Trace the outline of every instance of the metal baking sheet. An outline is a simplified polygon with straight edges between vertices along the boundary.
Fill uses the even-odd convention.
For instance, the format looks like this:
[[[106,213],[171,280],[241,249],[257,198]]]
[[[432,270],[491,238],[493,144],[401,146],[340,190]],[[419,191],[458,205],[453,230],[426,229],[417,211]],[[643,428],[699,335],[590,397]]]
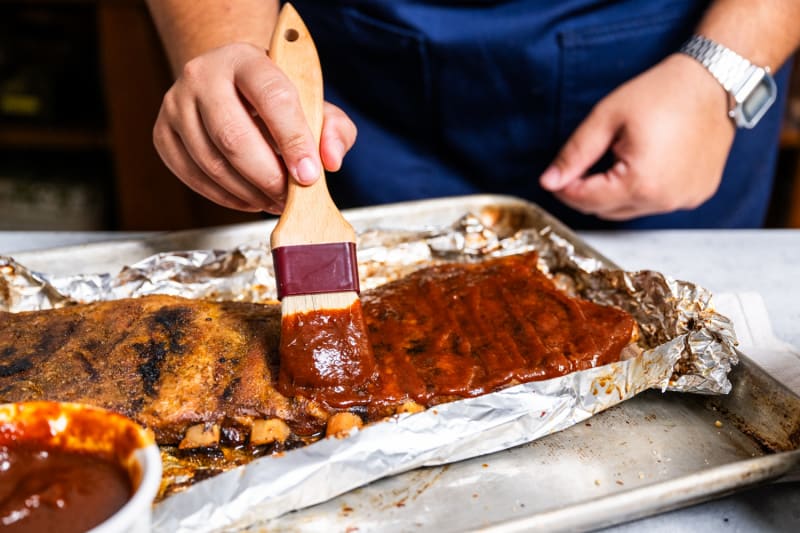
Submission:
[[[254,528],[272,530],[334,530],[385,531],[423,528],[450,531],[484,528],[521,531],[596,528],[687,505],[786,474],[800,464],[800,400],[744,357],[732,374],[733,393],[719,398],[649,391],[569,429],[517,448],[446,466],[420,469],[370,484],[322,504],[256,524]],[[117,241],[18,254],[15,259],[29,267],[57,275],[96,272],[112,272],[155,253],[183,249],[224,249],[265,240],[273,226],[274,220],[229,227],[161,234],[146,239]],[[357,209],[344,214],[358,230],[376,228],[417,230],[451,223],[469,211],[495,210],[509,229],[550,226],[569,239],[580,253],[615,266],[558,222],[531,203],[503,196],[473,196]]]

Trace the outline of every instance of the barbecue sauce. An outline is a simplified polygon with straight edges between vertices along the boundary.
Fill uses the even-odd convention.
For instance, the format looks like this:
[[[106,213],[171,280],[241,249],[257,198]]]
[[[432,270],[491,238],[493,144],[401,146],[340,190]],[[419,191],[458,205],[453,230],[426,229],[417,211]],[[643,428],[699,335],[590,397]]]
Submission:
[[[459,398],[475,396],[518,383],[551,378],[617,361],[623,348],[630,343],[636,326],[632,317],[622,310],[571,297],[556,287],[552,280],[536,268],[536,254],[530,253],[470,264],[447,264],[425,269],[361,295],[367,331],[350,325],[360,320],[360,310],[320,312],[299,317],[281,332],[293,334],[281,340],[279,390],[288,397],[306,396],[335,407],[362,405],[375,415],[410,398],[424,407]]]
[[[290,314],[282,318],[280,352],[281,356],[278,383],[278,390],[290,397],[301,395],[323,402],[332,407],[344,408],[369,402],[369,388],[375,377],[376,368],[372,348],[366,334],[366,328],[361,303],[357,298],[348,309],[321,310]]]
[[[12,443],[6,446],[0,445],[0,532],[52,533],[56,531],[63,533],[86,531],[98,525],[111,516],[129,500],[132,494],[132,487],[127,473],[119,466],[110,461],[90,454],[43,448],[35,445]]]

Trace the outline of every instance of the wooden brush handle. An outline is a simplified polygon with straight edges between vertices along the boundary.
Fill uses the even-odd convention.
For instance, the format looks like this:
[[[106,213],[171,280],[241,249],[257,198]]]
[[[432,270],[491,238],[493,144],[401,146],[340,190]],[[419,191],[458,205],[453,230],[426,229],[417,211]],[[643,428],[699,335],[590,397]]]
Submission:
[[[321,170],[319,179],[311,186],[301,186],[289,176],[287,198],[285,208],[271,236],[272,249],[282,246],[343,242],[355,242],[355,232],[333,203],[327,188],[324,171]],[[296,87],[309,126],[319,147],[323,121],[323,84],[320,64],[315,45],[306,26],[292,5],[287,2],[281,10],[271,41],[269,55]]]

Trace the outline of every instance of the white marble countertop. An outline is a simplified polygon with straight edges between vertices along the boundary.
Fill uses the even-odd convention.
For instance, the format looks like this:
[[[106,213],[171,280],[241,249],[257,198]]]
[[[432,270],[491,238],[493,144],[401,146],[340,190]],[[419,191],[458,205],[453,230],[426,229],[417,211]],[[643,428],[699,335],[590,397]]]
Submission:
[[[769,321],[776,337],[800,348],[800,234],[800,230],[676,230],[635,232],[584,232],[580,235],[592,246],[627,270],[649,269],[659,271],[674,278],[688,280],[710,289],[714,293],[758,293],[765,303]],[[737,531],[800,531],[800,481],[752,489],[714,501],[610,528],[609,532],[619,533],[654,532]]]
[[[651,269],[659,271],[674,278],[687,280],[708,288],[713,293],[758,292],[764,299],[774,331],[779,338],[800,348],[800,230],[665,230],[637,232],[584,232],[580,235],[592,246],[627,270]]]
[[[708,288],[714,293],[758,293],[763,300],[772,329],[778,338],[800,348],[800,230],[747,230],[703,231],[670,230],[634,232],[584,232],[580,235],[592,246],[627,270],[649,269],[657,270],[675,278],[688,280]],[[753,489],[726,498],[619,526],[611,529],[619,532],[650,531],[800,531],[800,482],[791,482]],[[135,238],[147,234],[123,233],[0,232],[0,255],[13,255],[18,252],[118,238]]]

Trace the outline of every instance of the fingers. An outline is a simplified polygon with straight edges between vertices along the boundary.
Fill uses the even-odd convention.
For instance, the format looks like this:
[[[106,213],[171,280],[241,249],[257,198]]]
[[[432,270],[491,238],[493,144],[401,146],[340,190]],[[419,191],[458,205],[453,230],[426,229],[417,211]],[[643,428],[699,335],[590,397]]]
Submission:
[[[194,190],[225,206],[250,211],[264,210],[273,213],[280,213],[285,195],[285,168],[261,131],[257,120],[248,113],[233,82],[233,57],[242,56],[263,57],[263,51],[251,45],[231,45],[211,52],[187,63],[180,77],[165,96],[153,132],[154,143],[165,164],[185,183]]]
[[[260,208],[254,206],[232,194],[214,182],[200,169],[186,150],[181,140],[177,134],[168,128],[158,128],[154,129],[154,145],[168,168],[194,191],[219,204],[229,208],[245,211],[259,211]]]
[[[642,136],[633,134],[637,129],[626,116],[624,99],[610,98],[600,102],[568,140],[551,166],[540,178],[541,185],[574,210],[609,220],[625,220],[645,215],[667,212],[679,208],[671,202],[670,196],[663,194],[660,173],[652,170],[652,158],[647,156],[650,151],[642,149]],[[608,170],[587,176],[586,172],[609,151],[613,152],[616,160]],[[643,168],[650,168],[646,175],[641,172]]]
[[[597,106],[580,125],[568,140],[552,163],[540,178],[540,185],[547,190],[557,191],[578,180],[604,155],[613,143],[617,127],[613,114],[605,110],[604,106]]]
[[[334,105],[326,102],[324,106],[324,118],[322,135],[320,145],[320,152],[323,164],[327,170],[334,172],[340,169],[344,156],[352,147],[355,142],[357,134],[356,126],[352,121],[341,109]]]
[[[246,115],[242,108],[237,109],[246,116],[231,120],[230,115],[235,115],[235,108],[229,105],[228,111],[219,111],[223,104],[217,109],[210,108],[209,102],[198,102],[196,111],[188,110],[180,123],[181,139],[187,152],[207,176],[232,194],[253,206],[267,211],[275,208],[276,201],[280,203],[284,194],[284,178],[280,162],[269,147],[250,117]],[[211,103],[216,100],[212,96]]]
[[[328,170],[339,170],[344,154],[354,145],[356,127],[341,109],[325,103],[322,137],[318,145],[308,126],[295,87],[261,49],[252,45],[237,43],[218,48],[188,62],[179,78],[165,96],[153,133],[156,148],[167,166],[192,189],[227,207],[280,213],[285,200],[287,174],[304,186],[315,182],[322,173],[322,160]]]
[[[697,65],[680,54],[675,54],[619,87],[598,103],[587,118],[568,141],[554,162],[552,171],[548,170],[540,179],[543,186],[574,209],[606,219],[619,220],[671,212],[681,209],[695,209],[712,197],[719,187],[734,134],[729,117],[718,109],[720,91]],[[581,177],[609,148],[616,158],[615,164],[608,171]],[[699,90],[689,98],[680,89],[688,83]]]
[[[289,79],[264,54],[257,58],[252,58],[238,66],[235,72],[234,83],[264,122],[273,139],[291,177],[301,184],[308,185],[314,182],[319,178],[322,168],[319,153],[319,148],[306,121],[296,89]]]
[[[572,181],[560,190],[553,193],[565,204],[585,214],[594,214],[602,217],[606,214],[617,211],[629,209],[635,203],[629,186],[630,180],[630,169],[625,161],[617,161],[608,171]]]
[[[635,208],[630,186],[631,170],[624,160],[617,160],[611,168],[604,172],[584,177],[587,171],[610,150],[617,137],[617,130],[621,127],[614,119],[614,115],[599,104],[589,115],[568,140],[552,164],[541,176],[540,181],[543,188],[553,191],[554,195],[567,205],[585,214],[593,214],[605,219],[611,213],[619,215],[626,214]]]
[[[242,198],[260,197],[271,204],[275,201],[281,204],[285,197],[285,170],[282,162],[269,143],[258,124],[260,120],[252,117],[242,105],[230,105],[240,99],[232,86],[226,85],[216,90],[209,90],[209,94],[197,104],[198,113],[188,120],[201,120],[198,129],[188,129],[196,134],[190,143],[200,152],[198,156],[211,163],[212,167],[203,169],[216,178],[218,182]],[[219,175],[211,174],[215,171],[219,171]],[[236,191],[228,186],[237,187]],[[230,178],[236,176],[236,181]]]

